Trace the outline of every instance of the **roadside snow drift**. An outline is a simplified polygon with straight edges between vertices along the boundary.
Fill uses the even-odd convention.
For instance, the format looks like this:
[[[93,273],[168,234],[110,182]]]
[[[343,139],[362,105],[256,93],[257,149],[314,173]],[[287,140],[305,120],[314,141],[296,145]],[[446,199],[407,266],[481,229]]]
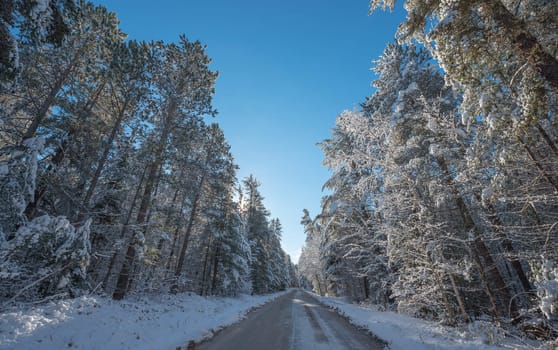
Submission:
[[[501,331],[488,322],[475,322],[467,328],[453,328],[436,323],[393,312],[378,311],[374,306],[351,304],[342,298],[322,297],[312,294],[322,303],[335,309],[339,313],[347,318],[355,325],[367,329],[375,335],[386,342],[391,350],[430,350],[434,349],[461,350],[486,350],[509,349],[534,349],[518,339],[505,338]]]
[[[0,349],[34,350],[39,349],[138,349],[174,349],[178,346],[184,346],[191,340],[198,341],[212,336],[214,331],[238,321],[252,308],[264,304],[285,292],[261,296],[242,295],[236,298],[204,297],[190,294],[168,295],[124,301],[114,301],[110,299],[90,296],[38,306],[25,310],[13,310],[0,314]]]

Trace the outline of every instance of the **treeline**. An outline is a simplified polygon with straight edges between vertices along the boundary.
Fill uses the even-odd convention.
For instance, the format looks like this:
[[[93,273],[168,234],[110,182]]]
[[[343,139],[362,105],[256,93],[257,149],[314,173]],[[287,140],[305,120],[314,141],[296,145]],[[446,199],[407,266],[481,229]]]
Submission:
[[[513,324],[538,337],[555,339],[558,310],[558,102],[558,30],[558,8],[555,1],[409,1],[404,2],[409,15],[399,30],[400,43],[389,44],[374,66],[377,78],[373,83],[375,91],[357,110],[344,112],[338,116],[331,138],[321,142],[326,164],[333,173],[324,186],[331,192],[322,199],[322,211],[314,218],[305,210],[302,221],[308,238],[298,265],[305,283],[321,294],[348,295],[419,316],[451,323],[463,323],[488,316],[502,324]],[[393,1],[371,1],[372,9],[382,6],[393,7]]]
[[[258,182],[251,176],[240,186],[236,177],[237,168],[221,128],[208,120],[217,114],[211,103],[217,73],[209,68],[210,61],[203,45],[181,36],[178,43],[128,41],[118,27],[118,17],[102,6],[96,6],[86,1],[54,0],[10,0],[2,4],[0,26],[1,46],[0,135],[0,302],[34,301],[73,296],[86,292],[103,292],[119,300],[130,293],[191,291],[204,295],[234,295],[238,293],[264,293],[287,288],[294,280],[294,267],[280,246],[281,226],[277,219],[271,220],[258,191]]]

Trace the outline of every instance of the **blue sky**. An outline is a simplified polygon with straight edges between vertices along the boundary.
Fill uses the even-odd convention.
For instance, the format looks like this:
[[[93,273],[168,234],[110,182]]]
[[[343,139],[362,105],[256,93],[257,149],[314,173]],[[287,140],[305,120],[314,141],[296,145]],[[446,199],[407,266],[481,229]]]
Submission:
[[[319,212],[322,185],[328,177],[327,169],[322,166],[322,152],[315,144],[328,137],[337,115],[345,109],[354,109],[373,91],[370,84],[374,77],[371,71],[372,61],[380,55],[386,43],[392,40],[398,24],[404,19],[404,10],[398,10],[393,13],[378,11],[369,17],[367,0],[157,0],[95,0],[118,14],[122,29],[130,39],[176,41],[182,32],[191,40],[198,40],[207,45],[207,53],[213,60],[211,68],[220,72],[213,103],[220,113],[216,119],[224,131],[240,169],[238,175],[240,179],[252,174],[262,183],[260,190],[273,217],[278,217],[283,225],[283,246],[295,262],[305,238],[300,222],[303,207],[309,209],[313,216]]]

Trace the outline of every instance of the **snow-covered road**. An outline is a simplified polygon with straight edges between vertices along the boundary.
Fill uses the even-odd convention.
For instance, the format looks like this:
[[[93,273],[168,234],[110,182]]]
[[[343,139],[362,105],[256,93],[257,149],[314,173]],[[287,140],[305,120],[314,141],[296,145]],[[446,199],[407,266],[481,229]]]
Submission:
[[[356,349],[379,350],[383,349],[385,344],[366,333],[358,329],[334,311],[321,305],[312,297],[301,291],[297,290],[287,294],[249,314],[246,319],[234,326],[225,329],[209,341],[199,345],[195,349],[208,349],[212,350],[229,349],[264,349],[268,350],[279,349]]]

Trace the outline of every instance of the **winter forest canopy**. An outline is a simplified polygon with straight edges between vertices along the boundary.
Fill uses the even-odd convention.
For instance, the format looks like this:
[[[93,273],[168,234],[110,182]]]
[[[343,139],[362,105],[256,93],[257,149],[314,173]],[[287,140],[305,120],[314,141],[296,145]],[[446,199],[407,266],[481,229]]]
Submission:
[[[374,64],[374,91],[357,109],[341,112],[329,138],[320,143],[330,173],[319,214],[304,210],[301,223],[307,238],[297,268],[281,247],[282,224],[267,211],[255,176],[237,180],[237,167],[223,131],[213,120],[217,112],[211,104],[217,73],[211,70],[204,45],[183,35],[174,43],[128,41],[111,10],[82,0],[3,0],[0,10],[0,307],[21,303],[37,303],[97,292],[120,300],[131,294],[193,292],[204,295],[262,294],[300,285],[322,295],[346,296],[391,310],[456,326],[486,319],[511,333],[554,342],[558,335],[558,16],[557,0],[370,0],[370,11],[390,9],[402,2],[408,17]]]
[[[117,16],[105,7],[79,0],[10,0],[2,2],[0,25],[0,263],[0,302],[4,306],[19,302],[38,302],[96,292],[121,299],[130,294],[191,291],[203,295],[262,294],[287,288],[296,281],[294,266],[281,247],[281,222],[271,218],[258,188],[260,183],[252,176],[239,182],[236,177],[237,168],[222,130],[210,120],[217,114],[211,103],[217,73],[209,69],[210,60],[202,43],[190,41],[184,34],[176,43],[132,41],[119,30]]]
[[[306,243],[298,264],[303,284],[322,295],[348,296],[419,317],[451,324],[464,324],[480,319],[490,319],[507,330],[540,339],[555,340],[558,334],[558,141],[556,114],[558,110],[558,7],[555,0],[482,0],[424,1],[406,0],[407,19],[400,26],[394,43],[389,44],[372,66],[378,78],[372,83],[376,90],[357,109],[341,113],[329,138],[320,143],[331,176],[324,186],[330,193],[322,198],[320,213],[314,217],[305,209],[301,222],[306,231]],[[371,0],[371,11],[394,8],[396,1]]]

